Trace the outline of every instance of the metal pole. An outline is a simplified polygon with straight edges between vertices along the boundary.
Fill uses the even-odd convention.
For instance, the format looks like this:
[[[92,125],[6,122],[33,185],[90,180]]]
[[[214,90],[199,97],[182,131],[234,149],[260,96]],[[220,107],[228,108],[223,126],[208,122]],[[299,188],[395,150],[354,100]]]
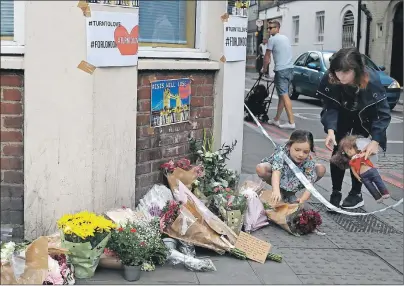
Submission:
[[[360,50],[360,46],[361,32],[361,10],[362,0],[358,0],[357,19],[357,35],[356,46],[358,50]]]

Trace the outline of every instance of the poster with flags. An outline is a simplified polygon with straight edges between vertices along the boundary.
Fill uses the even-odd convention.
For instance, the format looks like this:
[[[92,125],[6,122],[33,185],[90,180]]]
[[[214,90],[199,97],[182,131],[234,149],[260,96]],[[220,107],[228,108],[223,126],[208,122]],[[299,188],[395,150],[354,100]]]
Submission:
[[[157,127],[180,123],[189,121],[190,113],[191,89],[191,81],[188,77],[183,79],[161,80],[151,82],[151,116],[150,123],[151,127]]]

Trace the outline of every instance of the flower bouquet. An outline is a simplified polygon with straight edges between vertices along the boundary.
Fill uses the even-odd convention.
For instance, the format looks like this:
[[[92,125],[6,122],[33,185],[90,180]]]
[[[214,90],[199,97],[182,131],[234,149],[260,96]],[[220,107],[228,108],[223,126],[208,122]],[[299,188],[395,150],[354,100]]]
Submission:
[[[54,254],[48,256],[48,275],[42,285],[71,285],[75,284],[75,281],[73,273],[67,262],[66,254]]]
[[[48,242],[47,238],[42,236],[31,243],[16,244],[13,242],[2,244],[1,251],[1,285],[25,285],[42,284],[45,280],[48,274]]]
[[[310,233],[316,230],[317,227],[321,225],[322,221],[319,213],[313,210],[304,210],[304,204],[295,204],[281,203],[273,204],[269,198],[271,197],[271,191],[263,191],[261,194],[261,200],[263,201],[265,210],[269,220],[275,223],[288,232],[296,236],[303,235]]]
[[[263,204],[259,198],[258,193],[262,190],[263,186],[263,181],[256,175],[250,175],[244,182],[239,185],[238,190],[240,194],[247,197],[247,210],[244,216],[244,231],[248,233],[256,230],[264,226],[268,225],[268,219],[265,212]]]
[[[218,213],[221,219],[237,234],[240,232],[243,224],[244,217],[247,207],[247,198],[243,195],[237,194],[229,188],[217,187],[214,190],[215,194],[211,197],[213,198],[212,202],[211,209],[214,213]]]
[[[83,211],[75,214],[67,214],[60,218],[57,223],[58,227],[61,231],[62,246],[69,250],[68,260],[74,267],[74,273],[77,278],[91,278],[94,274],[99,262],[100,257],[104,250],[110,237],[111,230],[117,226],[112,222],[104,217],[88,211]]]
[[[175,202],[169,202],[167,211],[163,211],[160,223],[161,231],[173,238],[181,240],[194,245],[210,249],[222,254],[229,250],[232,244],[236,243],[237,236],[229,227],[209,210],[181,181],[177,180],[175,190],[183,200],[181,205]]]
[[[139,223],[135,222],[129,222],[112,232],[111,239],[108,244],[108,249],[114,252],[122,263],[124,270],[125,278],[129,281],[134,281],[139,279],[130,279],[128,273],[134,269],[146,271],[152,271],[155,269],[155,265],[163,265],[167,259],[168,251],[163,242],[162,242],[158,219],[153,219],[149,222],[143,222]]]

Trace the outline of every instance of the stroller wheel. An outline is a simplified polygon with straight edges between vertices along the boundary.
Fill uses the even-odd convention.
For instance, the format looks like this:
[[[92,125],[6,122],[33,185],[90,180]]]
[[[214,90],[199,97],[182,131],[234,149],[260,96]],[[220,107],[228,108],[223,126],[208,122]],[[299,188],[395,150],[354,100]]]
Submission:
[[[264,114],[261,119],[262,122],[268,122],[269,120],[269,118],[267,114]]]

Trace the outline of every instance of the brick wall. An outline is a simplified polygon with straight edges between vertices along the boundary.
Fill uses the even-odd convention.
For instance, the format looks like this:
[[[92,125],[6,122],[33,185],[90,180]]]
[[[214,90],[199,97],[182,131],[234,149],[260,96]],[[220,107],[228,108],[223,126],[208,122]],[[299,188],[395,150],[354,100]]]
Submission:
[[[172,158],[181,158],[189,152],[188,135],[191,134],[194,138],[201,139],[203,135],[203,129],[211,129],[213,125],[214,85],[214,80],[215,72],[211,71],[189,71],[183,72],[171,71],[162,73],[144,72],[139,71],[138,90],[137,136],[137,143],[136,147],[137,157],[136,180],[136,202],[138,202],[143,196],[154,184],[163,182],[163,177],[162,173],[159,169],[160,165]],[[151,93],[150,78],[156,77],[157,80],[186,78],[191,77],[193,79],[191,85],[192,89],[191,102],[191,123],[185,123],[175,124],[154,129],[153,131],[149,128],[150,124],[150,97]]]
[[[23,207],[24,186],[23,167],[23,111],[24,77],[23,72],[6,70],[1,70],[1,151],[1,227],[13,227],[13,237],[19,239],[23,238],[23,227],[24,223],[23,216],[24,212]]]

